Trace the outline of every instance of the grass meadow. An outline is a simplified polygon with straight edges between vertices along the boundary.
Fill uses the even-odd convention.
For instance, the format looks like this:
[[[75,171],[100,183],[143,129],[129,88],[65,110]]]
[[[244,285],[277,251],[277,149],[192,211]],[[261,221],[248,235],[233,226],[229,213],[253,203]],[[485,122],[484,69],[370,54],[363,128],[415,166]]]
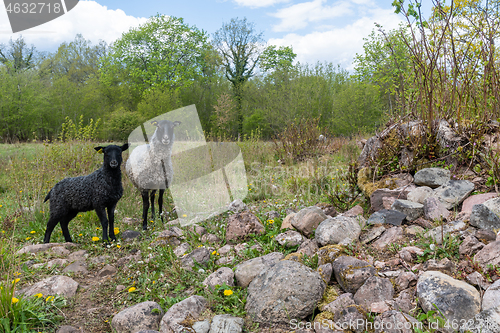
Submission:
[[[141,230],[142,202],[141,196],[123,172],[124,195],[117,205],[115,223],[118,241],[109,245],[101,243],[100,221],[94,211],[79,213],[69,226],[71,236],[81,249],[87,250],[90,256],[108,255],[110,264],[118,258],[141,251],[142,257],[150,260],[136,262],[117,274],[115,280],[102,283],[83,278],[76,281],[94,287],[73,299],[44,295],[26,298],[16,295],[15,291],[51,275],[62,274],[57,268],[33,268],[25,262],[37,263],[46,262],[52,255],[48,253],[18,256],[14,253],[25,245],[42,243],[49,214],[49,203],[42,202],[51,187],[64,178],[88,174],[102,166],[102,155],[96,153],[93,147],[104,144],[86,141],[42,142],[11,144],[0,144],[0,282],[0,327],[0,331],[11,332],[54,331],[56,326],[68,322],[82,311],[82,306],[103,305],[109,310],[89,318],[90,331],[99,332],[111,331],[110,322],[113,314],[126,306],[149,300],[156,301],[165,309],[194,293],[202,294],[210,300],[212,312],[244,315],[245,290],[233,286],[231,295],[224,295],[225,286],[215,293],[206,292],[201,283],[210,272],[218,268],[215,263],[218,255],[216,251],[212,254],[214,260],[203,270],[204,274],[182,270],[170,246],[150,247],[157,233],[168,228],[159,218],[149,221],[150,229],[144,233],[142,242],[125,243],[120,240],[120,233],[126,230]],[[327,142],[314,154],[298,161],[284,159],[276,143],[249,139],[238,143],[243,155],[248,183],[248,194],[244,201],[265,225],[266,233],[248,241],[248,245],[259,244],[264,251],[249,250],[244,254],[247,259],[275,251],[290,253],[297,248],[284,248],[272,239],[280,233],[281,219],[267,220],[264,213],[273,210],[280,211],[284,217],[287,208],[296,209],[320,203],[328,203],[328,191],[348,191],[345,176],[349,163],[358,157],[359,150],[353,141],[338,139]],[[223,236],[227,212],[200,223],[211,233]],[[177,219],[171,196],[167,195],[163,202],[166,220]],[[193,248],[204,245],[196,234],[186,231],[186,239]],[[52,235],[51,242],[65,242],[58,225]],[[138,222],[129,226],[123,222],[124,218],[135,218]],[[123,292],[115,292],[117,284],[127,287]],[[226,244],[222,236],[221,242],[209,246],[220,247]],[[124,153],[123,170],[126,159],[130,152]]]

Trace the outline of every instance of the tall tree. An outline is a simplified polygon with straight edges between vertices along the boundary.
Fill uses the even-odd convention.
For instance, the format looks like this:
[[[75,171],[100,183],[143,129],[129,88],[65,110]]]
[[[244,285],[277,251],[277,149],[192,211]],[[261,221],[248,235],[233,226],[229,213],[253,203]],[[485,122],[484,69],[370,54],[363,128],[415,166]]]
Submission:
[[[143,25],[137,28],[132,28],[112,45],[110,53],[104,60],[102,70],[102,79],[105,84],[128,85],[136,96],[138,102],[143,92],[149,89],[173,89],[191,84],[200,71],[199,63],[207,43],[207,37],[206,33],[184,23],[183,19],[159,14],[152,17]]]
[[[216,32],[213,37],[213,44],[219,51],[221,55],[227,79],[232,83],[236,106],[236,114],[238,134],[242,134],[243,128],[243,115],[242,108],[243,86],[253,75],[254,70],[259,60],[261,52],[263,39],[262,34],[255,31],[254,24],[244,19],[233,18],[229,23],[224,23],[221,29]]]
[[[293,52],[293,48],[290,46],[281,46],[277,48],[276,45],[270,45],[262,52],[260,62],[260,66],[264,71],[281,70],[286,70],[291,68],[294,60],[297,55]]]
[[[36,57],[37,53],[33,45],[29,46],[27,45],[22,36],[21,36],[13,42],[12,37],[9,42],[9,46],[4,44],[0,44],[0,63],[1,63],[9,68],[9,71],[18,71],[31,68],[35,66]]]

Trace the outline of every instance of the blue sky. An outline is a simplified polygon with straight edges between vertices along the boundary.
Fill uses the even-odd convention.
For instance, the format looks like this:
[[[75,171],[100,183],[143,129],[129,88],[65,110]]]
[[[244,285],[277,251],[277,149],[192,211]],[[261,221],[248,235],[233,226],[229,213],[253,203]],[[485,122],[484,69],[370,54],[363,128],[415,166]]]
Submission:
[[[42,51],[55,51],[62,41],[70,42],[78,32],[95,43],[102,39],[110,44],[131,28],[145,23],[149,17],[158,13],[184,18],[185,22],[211,34],[232,18],[239,17],[255,23],[256,30],[263,33],[263,37],[268,44],[292,46],[297,55],[297,60],[303,63],[328,62],[339,64],[344,68],[351,69],[354,54],[362,52],[363,38],[367,36],[374,27],[374,21],[389,29],[396,28],[403,16],[394,14],[390,0],[199,0],[171,1],[145,0],[137,1],[97,0],[95,1],[80,1],[76,7],[65,15],[40,26],[16,34],[12,33],[4,6],[0,3],[0,43],[8,43],[10,38],[16,39],[21,34],[29,44]]]

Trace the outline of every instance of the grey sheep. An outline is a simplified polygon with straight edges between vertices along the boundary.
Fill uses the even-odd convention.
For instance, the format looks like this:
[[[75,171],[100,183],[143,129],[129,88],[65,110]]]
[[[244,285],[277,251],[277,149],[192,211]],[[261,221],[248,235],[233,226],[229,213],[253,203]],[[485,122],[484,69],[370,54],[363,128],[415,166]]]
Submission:
[[[154,206],[154,198],[157,190],[159,190],[158,204],[160,216],[163,222],[162,210],[163,208],[163,197],[165,190],[172,183],[173,177],[173,168],[171,158],[172,148],[174,141],[174,128],[182,123],[179,121],[174,121],[163,120],[150,122],[156,127],[149,144],[140,145],[134,149],[127,160],[125,169],[128,176],[135,187],[140,190],[143,201],[143,230],[147,230],[147,215],[151,200],[151,210],[153,220],[155,215]]]
[[[114,233],[114,211],[117,203],[123,194],[123,189],[121,181],[121,171],[120,166],[122,162],[122,152],[128,149],[129,144],[127,143],[121,146],[111,145],[104,147],[99,146],[94,148],[97,151],[104,154],[104,162],[102,167],[89,175],[70,178],[66,178],[57,183],[49,192],[45,198],[44,202],[50,199],[50,216],[48,221],[44,239],[44,244],[50,241],[51,234],[55,226],[60,223],[64,238],[68,242],[72,242],[68,227],[69,222],[80,212],[95,210],[99,218],[102,228],[102,239],[108,241],[108,219],[109,221],[109,236],[112,240],[116,240]]]

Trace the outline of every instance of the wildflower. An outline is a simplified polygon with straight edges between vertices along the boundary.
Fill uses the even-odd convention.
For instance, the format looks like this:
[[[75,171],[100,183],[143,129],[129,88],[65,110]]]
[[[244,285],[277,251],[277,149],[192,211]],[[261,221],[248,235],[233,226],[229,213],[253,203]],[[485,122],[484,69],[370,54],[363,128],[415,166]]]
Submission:
[[[0,205],[0,209],[2,206],[3,205]]]
[[[225,296],[229,296],[233,294],[233,291],[229,289],[228,290],[224,290],[224,294]]]
[[[114,229],[114,233],[115,235],[119,233],[120,232],[118,227],[115,227]]]
[[[43,296],[43,294],[42,293],[38,293],[34,295],[32,295],[38,298],[42,298]]]
[[[20,278],[17,278],[11,282],[14,283],[14,284],[19,282],[20,280]]]
[[[30,240],[32,238],[30,237],[26,237],[26,240]]]
[[[128,290],[129,293],[133,292],[137,289],[134,287],[130,287]]]
[[[34,234],[37,232],[33,230],[29,233]]]
[[[96,227],[96,230],[100,230],[100,228],[98,227]]]
[[[79,213],[78,217],[82,217],[81,213],[80,215]]]
[[[81,233],[77,236],[81,236],[80,237],[84,235]]]
[[[18,272],[16,272],[15,271],[14,275],[18,276],[22,274]]]
[[[54,296],[48,296],[45,301],[47,302],[52,301],[54,300]]]
[[[99,240],[99,237],[94,236],[93,238],[92,236],[92,241],[94,241],[94,242]]]
[[[12,304],[14,304],[18,302],[20,300],[18,298],[14,297],[12,297]]]
[[[212,253],[212,255],[216,255],[217,251],[214,250]]]
[[[272,224],[275,222],[273,221],[275,220],[271,219],[267,221],[268,223]]]
[[[117,244],[117,248],[120,248],[122,246],[119,244]]]

